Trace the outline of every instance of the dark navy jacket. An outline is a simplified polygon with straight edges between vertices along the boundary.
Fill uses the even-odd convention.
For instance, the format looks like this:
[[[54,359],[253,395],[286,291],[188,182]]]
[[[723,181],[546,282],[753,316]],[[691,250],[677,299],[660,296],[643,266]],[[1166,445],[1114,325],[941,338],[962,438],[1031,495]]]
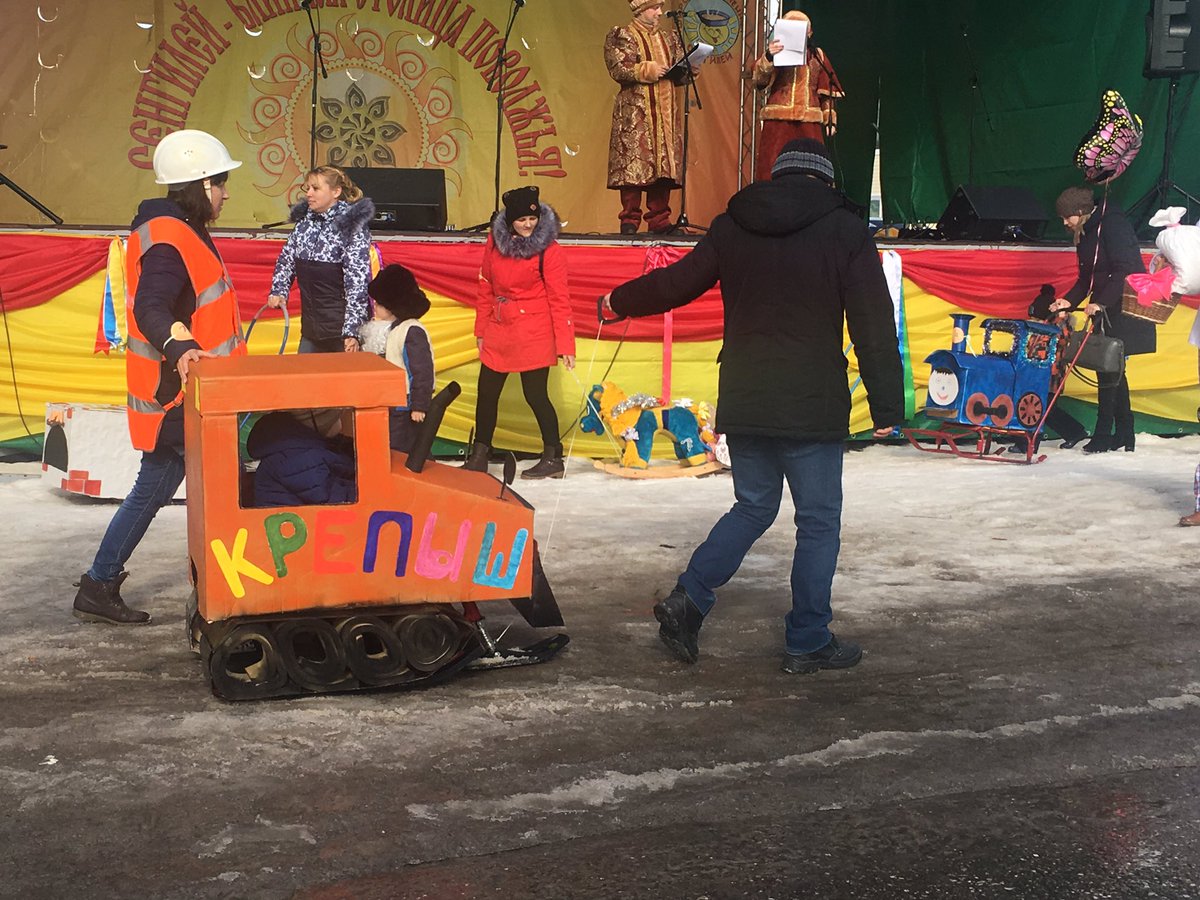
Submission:
[[[247,440],[247,451],[251,457],[260,460],[254,482],[254,506],[265,507],[350,503],[356,500],[355,465],[352,453],[340,451],[329,441],[285,412],[273,412],[265,416],[254,425]]]
[[[877,249],[864,222],[848,210],[838,192],[814,178],[797,173],[754,184],[736,194],[688,256],[612,290],[611,308],[621,315],[642,316],[668,311],[694,300],[719,281],[724,305],[724,333],[720,361],[717,429],[730,434],[755,434],[807,441],[840,441],[847,436],[851,402],[843,337],[847,325],[854,346],[875,427],[893,426],[904,420],[903,372],[898,348],[893,306]]]

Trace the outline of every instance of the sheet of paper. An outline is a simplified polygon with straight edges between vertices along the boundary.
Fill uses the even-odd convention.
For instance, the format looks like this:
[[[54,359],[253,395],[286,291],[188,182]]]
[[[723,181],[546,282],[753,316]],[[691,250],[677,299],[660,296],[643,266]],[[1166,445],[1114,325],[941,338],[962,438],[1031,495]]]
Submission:
[[[678,86],[687,83],[689,76],[689,67],[698,69],[703,62],[714,52],[714,46],[706,43],[697,43],[689,53],[670,68],[665,76]]]
[[[687,61],[693,68],[697,68],[707,60],[714,51],[714,46],[700,41],[687,56]]]
[[[777,67],[800,66],[806,63],[807,36],[809,23],[802,20],[794,20],[778,19],[775,24],[773,39],[781,41],[784,45],[784,50],[774,55],[773,63]]]

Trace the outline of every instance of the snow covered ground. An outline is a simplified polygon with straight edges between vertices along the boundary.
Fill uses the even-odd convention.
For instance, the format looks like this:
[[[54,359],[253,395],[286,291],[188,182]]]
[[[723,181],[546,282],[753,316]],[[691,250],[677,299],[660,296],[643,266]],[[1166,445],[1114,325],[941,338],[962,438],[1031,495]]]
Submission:
[[[835,587],[835,611],[852,607],[864,612],[904,602],[905,596],[927,595],[931,584],[954,581],[959,595],[1032,579],[1058,583],[1119,568],[1125,576],[1144,572],[1191,577],[1190,562],[1200,531],[1176,527],[1179,517],[1193,510],[1193,473],[1200,454],[1200,436],[1165,438],[1140,435],[1136,451],[1088,455],[1046,442],[1046,461],[1030,466],[964,460],[916,451],[907,445],[875,445],[850,451],[846,456],[842,555]],[[648,592],[669,588],[695,545],[732,502],[732,479],[726,474],[699,478],[632,480],[605,475],[583,459],[572,459],[563,481],[517,482],[513,487],[537,507],[537,535],[551,584],[559,585],[586,559],[599,555],[614,573],[638,569]],[[0,607],[9,615],[35,606],[43,612],[68,613],[74,579],[86,568],[115,506],[48,489],[39,479],[5,472],[31,472],[30,466],[0,466],[0,535],[11,572],[0,589]],[[185,508],[177,504],[163,511],[128,566],[133,573],[125,592],[131,602],[160,593],[184,597]],[[724,593],[733,596],[741,586],[756,585],[785,593],[791,541],[790,501],[785,490],[782,514]],[[564,611],[588,599],[562,596]]]
[[[1094,865],[1128,896],[1194,896],[1195,773],[1200,762],[1200,664],[1194,564],[1200,531],[1175,525],[1193,507],[1192,480],[1200,439],[1139,437],[1137,452],[1088,456],[1047,446],[1047,461],[1030,467],[952,459],[902,446],[870,446],[847,453],[842,556],[834,589],[834,629],[867,649],[858,668],[797,679],[778,672],[793,534],[788,508],[754,549],[703,628],[699,664],[680,665],[660,647],[650,609],[733,498],[731,478],[626,481],[572,459],[565,480],[515,485],[538,509],[535,529],[573,642],[558,658],[542,666],[471,674],[431,689],[240,704],[215,701],[184,641],[185,509],[166,508],[131,561],[124,595],[156,618],[150,628],[120,629],[80,623],[69,615],[74,582],[87,565],[116,506],[57,493],[19,466],[0,467],[0,622],[0,835],[17,875],[0,889],[22,896],[126,896],[129,883],[153,897],[289,897],[299,889],[382,872],[427,879],[535,879],[509,896],[563,897],[558,866],[584,873],[571,896],[744,896],[746,872],[757,871],[775,891],[752,896],[829,896],[952,896],[964,870],[1023,896],[1116,896],[1077,889]],[[822,846],[839,834],[818,871],[792,854],[745,849],[718,868],[729,890],[708,890],[700,878],[679,891],[670,867],[643,855],[670,824],[670,837],[724,859],[711,834],[750,834],[778,825],[788,846]],[[1038,856],[1077,881],[1058,894],[1023,891],[1020,870],[1038,871]],[[971,848],[1009,846],[1024,840],[1025,860],[1002,872],[969,862]],[[1116,828],[1141,852],[1164,854],[1153,871],[1113,860],[1108,839]],[[373,894],[351,888],[327,896],[485,896],[438,887],[409,892],[402,886]],[[540,869],[509,868],[507,853],[545,853]],[[866,836],[887,825],[895,852],[880,854]],[[1036,836],[1026,815],[997,816],[1016,802],[1039,810]],[[945,871],[919,869],[945,846]],[[919,827],[912,823],[917,804],[937,810]],[[877,869],[878,894],[858,888]],[[1152,876],[1157,894],[1129,891]],[[645,888],[621,894],[612,880]]]

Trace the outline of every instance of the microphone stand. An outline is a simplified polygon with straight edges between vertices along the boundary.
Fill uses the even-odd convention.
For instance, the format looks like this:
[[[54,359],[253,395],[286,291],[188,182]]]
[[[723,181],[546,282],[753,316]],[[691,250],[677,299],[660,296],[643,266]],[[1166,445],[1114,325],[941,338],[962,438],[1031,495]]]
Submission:
[[[970,118],[968,152],[968,184],[974,184],[975,126],[975,106],[977,97],[982,107],[989,131],[995,131],[990,117],[985,98],[980,88],[978,68],[966,24],[961,25],[961,33],[965,43],[971,72],[970,83],[971,91]]]
[[[312,0],[302,0],[301,5],[306,12],[313,39],[313,62],[312,66],[313,80],[311,95],[310,141],[310,170],[316,168],[317,136],[318,80],[317,76],[319,71],[321,78],[328,80],[328,75],[321,50],[320,37],[311,11]]]
[[[690,229],[707,233],[708,228],[690,223],[687,216],[687,185],[688,175],[687,171],[690,137],[690,109],[694,95],[696,108],[702,111],[702,105],[691,66],[687,61],[690,55],[682,30],[681,19],[685,13],[680,12],[668,15],[673,21],[680,45],[683,50],[684,74],[683,86],[685,91],[684,103],[683,150],[681,176],[680,214],[669,233],[686,233]]]
[[[1181,196],[1190,212],[1192,206],[1200,206],[1200,200],[1178,185],[1171,177],[1173,146],[1176,137],[1174,121],[1175,100],[1181,76],[1177,73],[1170,75],[1164,135],[1164,146],[1162,167],[1154,185],[1129,207],[1129,216],[1134,221],[1144,221],[1150,211],[1168,206],[1168,199],[1173,192]]]
[[[486,222],[472,226],[464,231],[473,232],[486,231],[490,229],[496,214],[500,211],[502,138],[504,102],[504,78],[508,43],[520,10],[524,7],[526,0],[514,0],[505,32],[502,39],[497,65],[488,83],[488,90],[495,88],[497,99],[495,158],[494,183],[494,203],[492,215]]]
[[[844,95],[844,91],[836,74],[826,60],[825,55],[819,46],[809,41],[807,55],[814,59],[829,80],[831,93],[835,91]],[[830,154],[837,173],[837,182],[840,186],[843,182],[840,160],[838,155],[834,131],[834,124],[831,117],[831,121],[822,125],[823,138],[826,144],[830,149]],[[832,111],[836,102],[831,96],[830,101]],[[820,102],[819,96],[814,89],[814,94],[818,99],[818,107]]]
[[[826,75],[829,80],[831,92],[845,93],[836,74],[827,63],[824,53],[817,44],[809,42],[808,46],[810,55]],[[834,126],[832,122],[822,125],[826,140],[831,142],[834,136],[832,130]],[[831,97],[831,107],[835,100]]]
[[[8,187],[28,203],[49,219],[57,226],[63,226],[63,219],[58,216],[1,172],[0,173],[0,187]],[[0,144],[0,150],[7,149],[7,145]]]

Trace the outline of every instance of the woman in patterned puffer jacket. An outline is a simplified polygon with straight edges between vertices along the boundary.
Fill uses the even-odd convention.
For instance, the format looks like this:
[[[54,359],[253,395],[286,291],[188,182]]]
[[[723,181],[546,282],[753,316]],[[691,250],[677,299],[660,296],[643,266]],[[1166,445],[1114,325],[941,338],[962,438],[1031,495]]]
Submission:
[[[369,224],[375,213],[374,205],[341,170],[332,166],[321,166],[307,173],[304,185],[306,198],[292,207],[290,219],[297,224],[277,259],[268,304],[276,309],[284,305],[294,279],[299,284],[302,328],[299,352],[348,352],[360,350],[359,331],[368,318],[366,287],[371,277]]]

